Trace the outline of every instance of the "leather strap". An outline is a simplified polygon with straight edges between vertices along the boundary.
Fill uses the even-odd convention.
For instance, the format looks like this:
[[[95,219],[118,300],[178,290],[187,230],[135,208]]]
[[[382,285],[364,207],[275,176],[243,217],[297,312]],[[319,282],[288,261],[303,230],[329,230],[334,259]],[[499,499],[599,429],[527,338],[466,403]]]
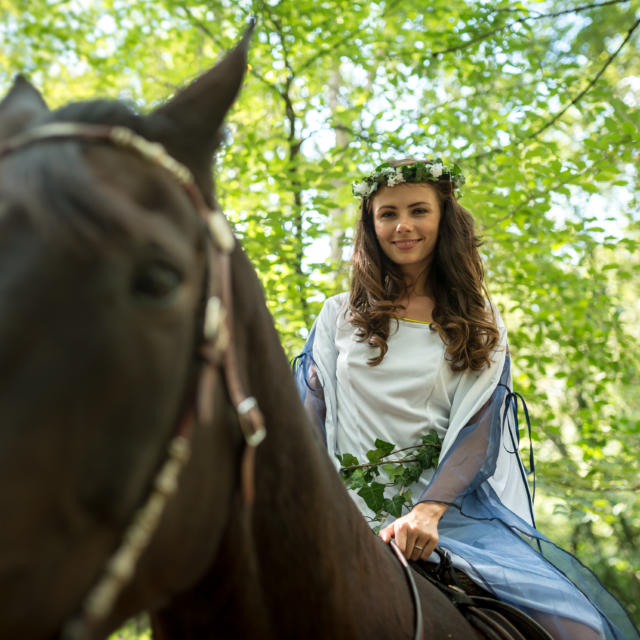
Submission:
[[[246,394],[239,373],[239,369],[234,339],[234,320],[230,265],[230,254],[221,254],[219,262],[221,271],[222,295],[223,304],[226,311],[226,327],[229,340],[229,347],[224,351],[223,365],[225,378],[230,399],[235,408],[244,438],[245,444],[241,465],[242,496],[244,504],[250,507],[253,503],[255,494],[255,455],[257,446],[266,438],[266,430],[263,415],[255,398]]]
[[[415,629],[414,640],[421,640],[423,637],[423,624],[421,602],[415,581],[413,575],[412,570],[405,557],[397,545],[394,539],[391,539],[389,544],[404,569],[408,584],[413,598],[415,615]]]

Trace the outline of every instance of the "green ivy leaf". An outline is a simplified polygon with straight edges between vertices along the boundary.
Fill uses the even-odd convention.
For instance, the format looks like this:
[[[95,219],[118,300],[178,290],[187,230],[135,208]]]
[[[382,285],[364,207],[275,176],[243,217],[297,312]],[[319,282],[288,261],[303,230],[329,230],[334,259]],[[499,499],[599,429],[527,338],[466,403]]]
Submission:
[[[407,501],[407,498],[405,494],[398,494],[389,499],[385,498],[383,502],[383,508],[388,514],[393,516],[397,518],[402,515],[402,508]]]
[[[438,435],[435,430],[430,430],[428,433],[421,436],[421,440],[423,444],[430,444],[436,447],[440,448],[440,440]]]
[[[347,485],[349,488],[354,490],[363,488],[368,486],[370,481],[366,477],[365,472],[361,469],[355,469],[349,478]]]
[[[417,452],[416,457],[423,469],[428,469],[434,467],[437,461],[438,457],[438,450],[434,447],[426,446],[421,449]]]
[[[340,463],[342,467],[348,467],[358,465],[359,463],[358,459],[353,455],[349,453],[346,453],[342,455],[336,454],[336,456]]]
[[[373,481],[369,486],[365,486],[357,492],[364,500],[367,505],[372,511],[377,512],[381,510],[384,504],[384,485]]]
[[[384,456],[388,455],[394,451],[397,445],[385,441],[380,439],[376,439],[374,443],[377,449],[383,452]]]
[[[402,482],[403,486],[408,486],[412,484],[417,481],[420,477],[423,470],[422,465],[416,464],[409,464],[404,467]]]
[[[370,462],[375,463],[379,462],[382,458],[392,453],[395,448],[395,445],[387,442],[380,439],[376,439],[375,442],[376,449],[370,450],[366,453],[366,455]]]
[[[403,470],[402,466],[396,464],[388,463],[381,466],[382,471],[388,476],[389,480],[393,483],[397,483],[401,482],[403,475]]]

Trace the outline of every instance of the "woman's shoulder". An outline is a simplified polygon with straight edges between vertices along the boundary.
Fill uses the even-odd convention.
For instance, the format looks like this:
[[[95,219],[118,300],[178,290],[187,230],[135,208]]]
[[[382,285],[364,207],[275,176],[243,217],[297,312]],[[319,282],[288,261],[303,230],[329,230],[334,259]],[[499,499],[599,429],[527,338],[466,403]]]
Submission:
[[[334,295],[326,299],[325,305],[329,304],[333,305],[344,306],[348,304],[349,298],[349,291],[345,291]]]
[[[329,315],[335,318],[339,312],[348,309],[349,301],[349,292],[347,291],[332,296],[326,299],[321,310],[320,315]]]
[[[349,292],[344,292],[330,297],[326,299],[315,323],[316,330],[333,335],[340,323],[338,322],[340,318],[346,318],[349,305]]]

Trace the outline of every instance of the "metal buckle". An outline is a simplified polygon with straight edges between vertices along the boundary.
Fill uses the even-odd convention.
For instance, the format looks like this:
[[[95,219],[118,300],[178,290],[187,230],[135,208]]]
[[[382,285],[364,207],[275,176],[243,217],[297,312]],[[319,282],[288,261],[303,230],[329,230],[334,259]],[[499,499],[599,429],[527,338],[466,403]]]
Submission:
[[[248,396],[237,405],[236,410],[239,416],[242,429],[246,444],[251,447],[256,447],[266,438],[266,428],[261,424],[256,427],[255,423],[250,419],[248,414],[254,410],[259,411],[257,400],[252,396]]]

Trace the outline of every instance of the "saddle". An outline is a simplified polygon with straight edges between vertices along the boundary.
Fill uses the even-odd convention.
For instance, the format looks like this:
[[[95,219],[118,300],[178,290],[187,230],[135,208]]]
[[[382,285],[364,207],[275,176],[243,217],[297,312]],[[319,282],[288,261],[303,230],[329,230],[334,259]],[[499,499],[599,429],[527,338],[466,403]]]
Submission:
[[[453,567],[449,554],[438,547],[435,552],[441,557],[438,565],[425,562],[410,562],[412,568],[440,590],[460,612],[481,636],[487,640],[553,640],[552,636],[532,618],[517,608],[499,600],[472,580],[467,575]]]

